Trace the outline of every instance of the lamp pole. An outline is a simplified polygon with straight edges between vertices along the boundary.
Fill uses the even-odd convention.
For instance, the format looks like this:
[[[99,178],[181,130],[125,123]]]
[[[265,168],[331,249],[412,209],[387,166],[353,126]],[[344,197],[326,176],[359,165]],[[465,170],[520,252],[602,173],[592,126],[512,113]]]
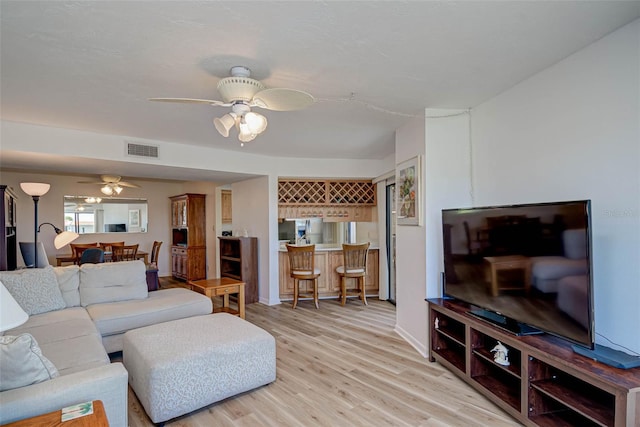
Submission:
[[[32,196],[34,204],[34,268],[38,268],[38,250],[37,246],[38,226],[38,204],[40,196],[36,196]]]

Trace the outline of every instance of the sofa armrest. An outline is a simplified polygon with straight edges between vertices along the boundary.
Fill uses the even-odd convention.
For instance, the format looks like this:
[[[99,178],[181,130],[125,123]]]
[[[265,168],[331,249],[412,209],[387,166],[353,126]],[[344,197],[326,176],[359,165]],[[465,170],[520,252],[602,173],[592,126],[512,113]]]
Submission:
[[[128,389],[128,374],[122,363],[113,363],[62,376],[43,382],[15,389],[0,392],[0,425],[58,410],[70,405],[93,400],[99,400],[103,402],[110,427],[124,427],[128,425],[127,403]]]

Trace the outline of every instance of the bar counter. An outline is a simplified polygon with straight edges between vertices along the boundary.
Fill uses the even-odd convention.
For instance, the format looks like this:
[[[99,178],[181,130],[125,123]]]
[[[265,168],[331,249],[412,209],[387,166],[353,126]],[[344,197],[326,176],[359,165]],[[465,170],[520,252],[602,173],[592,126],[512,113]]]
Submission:
[[[340,276],[335,272],[336,267],[343,265],[342,244],[316,244],[315,251],[315,267],[320,269],[321,273],[318,279],[318,290],[320,298],[338,298],[340,287]],[[284,301],[289,300],[293,300],[293,280],[290,276],[290,269],[286,247],[282,244],[279,249],[279,271],[280,299]],[[369,248],[367,260],[367,272],[365,280],[366,296],[378,297],[379,292],[378,268],[379,262],[379,248]],[[307,281],[300,281],[301,292],[309,290],[311,283]],[[347,287],[353,284],[348,282]]]

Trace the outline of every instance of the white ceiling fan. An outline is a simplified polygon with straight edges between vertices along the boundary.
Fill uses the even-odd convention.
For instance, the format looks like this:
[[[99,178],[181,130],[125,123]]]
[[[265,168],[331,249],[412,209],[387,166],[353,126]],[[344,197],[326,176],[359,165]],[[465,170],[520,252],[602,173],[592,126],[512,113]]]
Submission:
[[[123,181],[120,176],[110,175],[100,175],[101,181],[80,181],[77,183],[88,184],[96,184],[102,186],[100,190],[104,194],[108,196],[117,195],[121,193],[124,187],[133,188],[140,188],[140,186],[129,182]]]
[[[231,77],[221,78],[216,88],[224,101],[186,98],[150,98],[151,101],[190,103],[201,103],[216,106],[231,107],[231,112],[219,118],[214,118],[214,124],[219,133],[225,137],[229,137],[229,130],[234,126],[239,130],[238,138],[243,146],[245,142],[249,142],[266,129],[267,121],[263,115],[251,111],[252,106],[275,111],[290,111],[306,108],[314,102],[313,96],[303,91],[286,88],[267,88],[260,82],[250,77],[251,73],[250,69],[244,66],[235,66],[230,69]]]

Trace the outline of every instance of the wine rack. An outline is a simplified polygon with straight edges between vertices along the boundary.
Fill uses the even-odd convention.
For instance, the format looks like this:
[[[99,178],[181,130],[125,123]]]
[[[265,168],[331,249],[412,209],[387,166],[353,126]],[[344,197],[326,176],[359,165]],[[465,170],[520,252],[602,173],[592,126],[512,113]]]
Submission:
[[[278,201],[279,205],[318,205],[341,206],[347,205],[360,206],[376,206],[376,194],[375,185],[369,180],[304,180],[280,179],[278,189]]]

